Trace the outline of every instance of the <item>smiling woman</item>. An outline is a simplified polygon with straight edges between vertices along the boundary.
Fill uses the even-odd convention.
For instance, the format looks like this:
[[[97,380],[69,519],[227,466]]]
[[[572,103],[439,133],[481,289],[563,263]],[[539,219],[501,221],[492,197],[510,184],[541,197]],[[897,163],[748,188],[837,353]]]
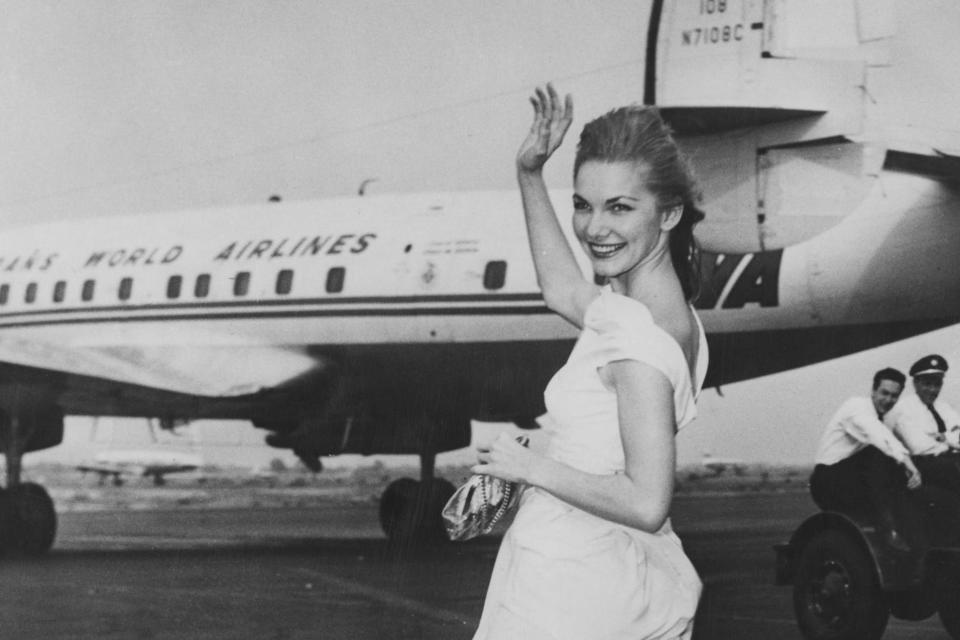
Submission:
[[[620,238],[626,249],[632,246],[634,259],[627,258],[623,271],[618,272],[615,265],[603,264],[596,274],[609,277],[640,267],[640,255],[649,255],[652,245],[647,250],[635,244],[643,238],[650,243],[657,243],[665,233],[669,231],[669,254],[686,298],[695,299],[699,291],[699,259],[692,228],[705,217],[696,205],[699,195],[690,169],[656,110],[644,107],[629,106],[617,109],[587,124],[582,132],[575,159],[574,229],[590,255],[595,256],[594,246],[603,246],[599,243],[588,244],[596,239],[604,240],[598,233],[610,235],[616,241],[617,232],[629,233],[634,239]],[[613,257],[608,249],[602,254],[604,258]],[[640,215],[623,215],[636,210]],[[602,193],[607,200],[596,201]]]
[[[575,160],[574,231],[604,288],[583,277],[556,217],[542,178],[542,166],[559,145],[574,116],[571,97],[562,102],[551,85],[533,96],[534,123],[517,159],[518,176],[537,278],[549,307],[583,330],[568,360],[548,384],[544,395],[552,426],[546,454],[532,452],[503,435],[482,451],[472,471],[526,484],[518,514],[504,538],[492,576],[475,640],[523,638],[528,640],[600,638],[690,638],[701,585],[669,522],[676,462],[675,433],[696,416],[695,400],[706,374],[707,349],[704,331],[691,305],[697,290],[697,254],[691,228],[703,216],[694,205],[694,183],[665,125],[654,110],[640,107],[619,108],[585,126]]]

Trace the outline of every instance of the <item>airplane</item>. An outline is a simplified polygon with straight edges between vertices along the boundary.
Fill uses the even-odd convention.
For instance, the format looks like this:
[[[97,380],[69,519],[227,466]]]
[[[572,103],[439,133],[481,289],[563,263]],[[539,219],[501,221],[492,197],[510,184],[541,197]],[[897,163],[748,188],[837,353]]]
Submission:
[[[123,475],[133,475],[152,478],[155,486],[165,485],[165,474],[195,471],[203,465],[202,457],[194,453],[143,449],[145,450],[119,450],[98,452],[93,461],[77,465],[77,469],[85,473],[95,473],[99,475],[101,485],[110,477],[114,486],[120,486],[124,483]]]
[[[747,466],[744,460],[735,458],[720,457],[716,457],[709,453],[705,453],[701,461],[702,468],[712,472],[716,476],[722,475],[725,471],[730,470],[736,475],[742,475],[745,471]]]
[[[436,453],[468,446],[471,419],[533,425],[543,409],[541,391],[571,349],[576,332],[544,305],[531,264],[518,193],[513,190],[352,197],[60,222],[6,230],[0,241],[0,439],[8,464],[0,512],[10,518],[7,546],[43,554],[52,544],[56,521],[52,503],[42,486],[20,482],[21,455],[60,443],[65,415],[146,416],[166,420],[241,419],[265,431],[268,444],[293,450],[306,465],[319,471],[322,457],[344,453],[418,454],[421,479],[399,479],[386,488],[380,503],[380,521],[389,539],[406,542],[440,530],[438,512],[453,486],[434,476]],[[699,229],[704,289],[696,304],[707,329],[711,360],[706,386],[718,386],[831,359],[957,323],[960,315],[960,192],[960,121],[927,113],[932,105],[957,105],[955,65],[937,65],[949,40],[929,36],[960,21],[960,9],[948,2],[810,1],[800,6],[791,0],[652,0],[647,33],[645,75],[638,82],[638,98],[659,106],[689,154],[702,182],[707,220]],[[556,190],[552,196],[565,217],[570,190]]]
[[[164,486],[166,474],[195,471],[203,467],[203,458],[199,450],[200,444],[195,431],[190,431],[190,452],[159,448],[138,450],[130,449],[110,449],[98,452],[91,461],[80,463],[76,468],[83,473],[97,473],[101,485],[110,477],[114,486],[122,486],[126,474],[152,479],[155,486]],[[149,418],[147,425],[153,443],[157,444],[155,421]],[[178,422],[160,426],[166,431],[177,433]],[[95,417],[91,429],[91,441],[95,438],[99,421]]]

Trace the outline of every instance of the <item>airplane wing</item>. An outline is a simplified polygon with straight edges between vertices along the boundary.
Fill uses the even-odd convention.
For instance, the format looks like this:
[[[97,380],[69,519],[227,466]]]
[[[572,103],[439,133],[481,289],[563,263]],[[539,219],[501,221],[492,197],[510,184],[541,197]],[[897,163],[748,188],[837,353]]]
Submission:
[[[114,465],[107,465],[92,463],[76,464],[77,469],[83,472],[92,472],[104,474],[124,474],[131,473],[130,468],[121,467]]]
[[[275,388],[319,366],[318,360],[288,348],[235,343],[218,347],[223,341],[220,335],[191,329],[189,342],[185,342],[183,331],[176,340],[165,336],[170,328],[161,326],[141,327],[122,326],[79,342],[46,340],[33,336],[19,336],[14,333],[0,333],[0,361],[38,369],[56,371],[175,393],[209,397],[232,397],[251,394],[261,389]],[[202,349],[190,348],[195,345],[203,345]]]
[[[101,481],[108,476],[113,476],[113,483],[117,485],[122,484],[121,476],[129,475],[143,477],[152,477],[157,485],[163,484],[165,475],[173,473],[182,473],[194,471],[200,468],[200,464],[186,463],[181,464],[173,463],[162,463],[164,464],[131,462],[122,464],[86,463],[75,466],[78,470],[84,473],[96,473],[100,475]]]

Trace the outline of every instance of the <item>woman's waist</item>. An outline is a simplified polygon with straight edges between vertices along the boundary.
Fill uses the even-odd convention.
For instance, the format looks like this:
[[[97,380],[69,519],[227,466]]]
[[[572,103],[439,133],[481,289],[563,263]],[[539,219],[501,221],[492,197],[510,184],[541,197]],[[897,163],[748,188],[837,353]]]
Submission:
[[[632,537],[653,539],[663,536],[674,536],[669,518],[660,529],[651,533],[609,520],[580,509],[539,488],[529,487],[525,491],[521,499],[520,507],[512,526],[523,540],[530,537],[543,542],[552,540],[578,544],[587,544],[614,533],[624,533]]]
[[[601,475],[610,475],[624,472],[625,462],[622,447],[619,441],[607,442],[583,438],[577,439],[554,436],[550,441],[545,451],[545,455],[552,459],[584,472]]]

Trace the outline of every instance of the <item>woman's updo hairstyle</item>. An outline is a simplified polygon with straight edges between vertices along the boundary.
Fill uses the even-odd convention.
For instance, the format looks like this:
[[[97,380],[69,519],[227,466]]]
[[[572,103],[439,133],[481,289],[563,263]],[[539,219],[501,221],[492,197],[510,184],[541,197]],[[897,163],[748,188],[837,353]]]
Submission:
[[[687,300],[694,300],[700,292],[700,264],[698,247],[693,234],[693,226],[704,218],[704,214],[695,204],[701,198],[692,171],[678,148],[670,130],[654,107],[635,105],[615,109],[585,125],[580,136],[574,163],[574,179],[586,161],[613,162],[631,161],[641,163],[648,169],[646,186],[655,195],[659,209],[666,210],[682,204],[683,209],[680,221],[671,231],[670,244],[671,259]]]

